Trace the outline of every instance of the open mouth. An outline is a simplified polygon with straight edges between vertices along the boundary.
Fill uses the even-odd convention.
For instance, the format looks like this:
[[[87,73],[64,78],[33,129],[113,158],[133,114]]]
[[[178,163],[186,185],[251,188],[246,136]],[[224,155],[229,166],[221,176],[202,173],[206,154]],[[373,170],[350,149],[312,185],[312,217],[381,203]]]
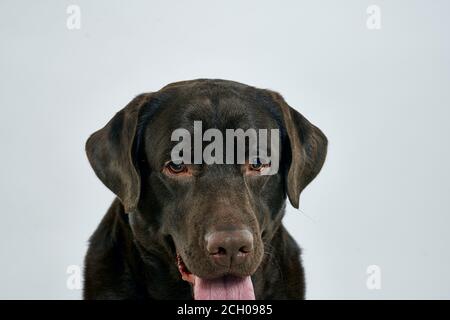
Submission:
[[[253,284],[250,276],[242,277],[238,277],[231,275],[227,275],[214,279],[206,279],[198,277],[189,271],[179,254],[177,254],[176,259],[178,268],[183,280],[187,281],[193,286],[194,298],[196,300],[255,300]]]

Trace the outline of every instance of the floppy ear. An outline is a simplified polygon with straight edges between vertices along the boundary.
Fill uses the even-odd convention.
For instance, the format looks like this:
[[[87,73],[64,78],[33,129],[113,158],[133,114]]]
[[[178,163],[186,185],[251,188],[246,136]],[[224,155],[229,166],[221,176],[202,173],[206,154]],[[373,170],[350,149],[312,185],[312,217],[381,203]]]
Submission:
[[[135,166],[133,156],[133,148],[140,111],[141,107],[149,101],[151,93],[139,95],[135,98],[124,108],[120,111],[101,129],[92,134],[86,142],[86,151],[89,161],[97,176],[110,190],[116,194],[124,206],[126,212],[131,212],[135,210],[139,201],[141,185],[139,173]]]
[[[327,151],[327,139],[321,130],[312,124],[298,112],[289,106],[285,101],[281,95],[275,92],[271,92],[272,97],[281,110],[290,145],[291,160],[286,179],[288,196],[291,203],[295,208],[299,208],[299,196],[302,191],[317,175],[321,169],[325,160]]]

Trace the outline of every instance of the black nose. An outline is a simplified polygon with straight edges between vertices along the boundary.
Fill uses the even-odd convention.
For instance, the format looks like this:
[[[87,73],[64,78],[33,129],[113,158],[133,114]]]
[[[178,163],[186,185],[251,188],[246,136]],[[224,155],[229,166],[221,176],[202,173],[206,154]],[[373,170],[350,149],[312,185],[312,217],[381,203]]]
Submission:
[[[214,262],[222,266],[226,266],[237,265],[243,263],[249,255],[253,249],[253,237],[251,232],[247,230],[235,230],[231,231],[215,231],[208,234],[206,238],[206,249],[211,256]]]

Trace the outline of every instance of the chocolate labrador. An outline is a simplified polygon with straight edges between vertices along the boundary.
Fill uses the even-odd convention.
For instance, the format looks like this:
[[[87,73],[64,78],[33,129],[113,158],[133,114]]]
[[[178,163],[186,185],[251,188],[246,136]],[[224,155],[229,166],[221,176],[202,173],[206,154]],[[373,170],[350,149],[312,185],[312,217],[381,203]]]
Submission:
[[[287,197],[294,207],[298,209],[300,192],[318,175],[325,160],[327,149],[327,139],[321,131],[285,102],[281,95],[275,92],[224,80],[201,79],[170,84],[158,91],[139,95],[120,111],[101,129],[90,136],[86,144],[86,150],[89,161],[99,179],[117,196],[92,237],[85,261],[84,299],[303,299],[306,291],[300,249],[282,223]],[[173,150],[177,143],[173,138],[174,130],[181,129],[195,136],[194,122],[201,122],[202,130],[214,128],[222,133],[230,129],[279,129],[279,164],[275,173],[262,174],[272,163],[259,159],[247,159],[242,163],[191,161],[173,159]],[[204,138],[200,143],[201,149],[206,145]],[[234,152],[233,147],[223,153]]]

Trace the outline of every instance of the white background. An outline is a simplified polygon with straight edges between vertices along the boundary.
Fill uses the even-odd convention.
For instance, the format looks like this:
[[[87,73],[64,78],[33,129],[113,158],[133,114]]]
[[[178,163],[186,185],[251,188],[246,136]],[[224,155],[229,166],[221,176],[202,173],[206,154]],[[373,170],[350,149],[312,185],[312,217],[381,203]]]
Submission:
[[[289,207],[284,222],[303,248],[308,299],[450,298],[450,202],[449,189],[450,47],[450,2],[445,1],[155,1],[34,1],[0,0],[0,178],[1,219],[0,226],[0,298],[79,299],[82,291],[66,289],[67,265],[82,265],[88,239],[114,197],[94,175],[84,155],[84,144],[89,134],[101,127],[121,108],[138,93],[157,90],[169,82],[202,77],[230,79],[281,92],[289,103],[325,132],[330,141],[328,158],[320,175],[302,194],[300,212]],[[380,266],[382,273],[382,290],[368,290],[366,268],[373,264]],[[81,12],[81,30],[68,30],[66,7],[71,4],[79,5]],[[372,4],[381,7],[381,30],[368,30],[366,8]]]

